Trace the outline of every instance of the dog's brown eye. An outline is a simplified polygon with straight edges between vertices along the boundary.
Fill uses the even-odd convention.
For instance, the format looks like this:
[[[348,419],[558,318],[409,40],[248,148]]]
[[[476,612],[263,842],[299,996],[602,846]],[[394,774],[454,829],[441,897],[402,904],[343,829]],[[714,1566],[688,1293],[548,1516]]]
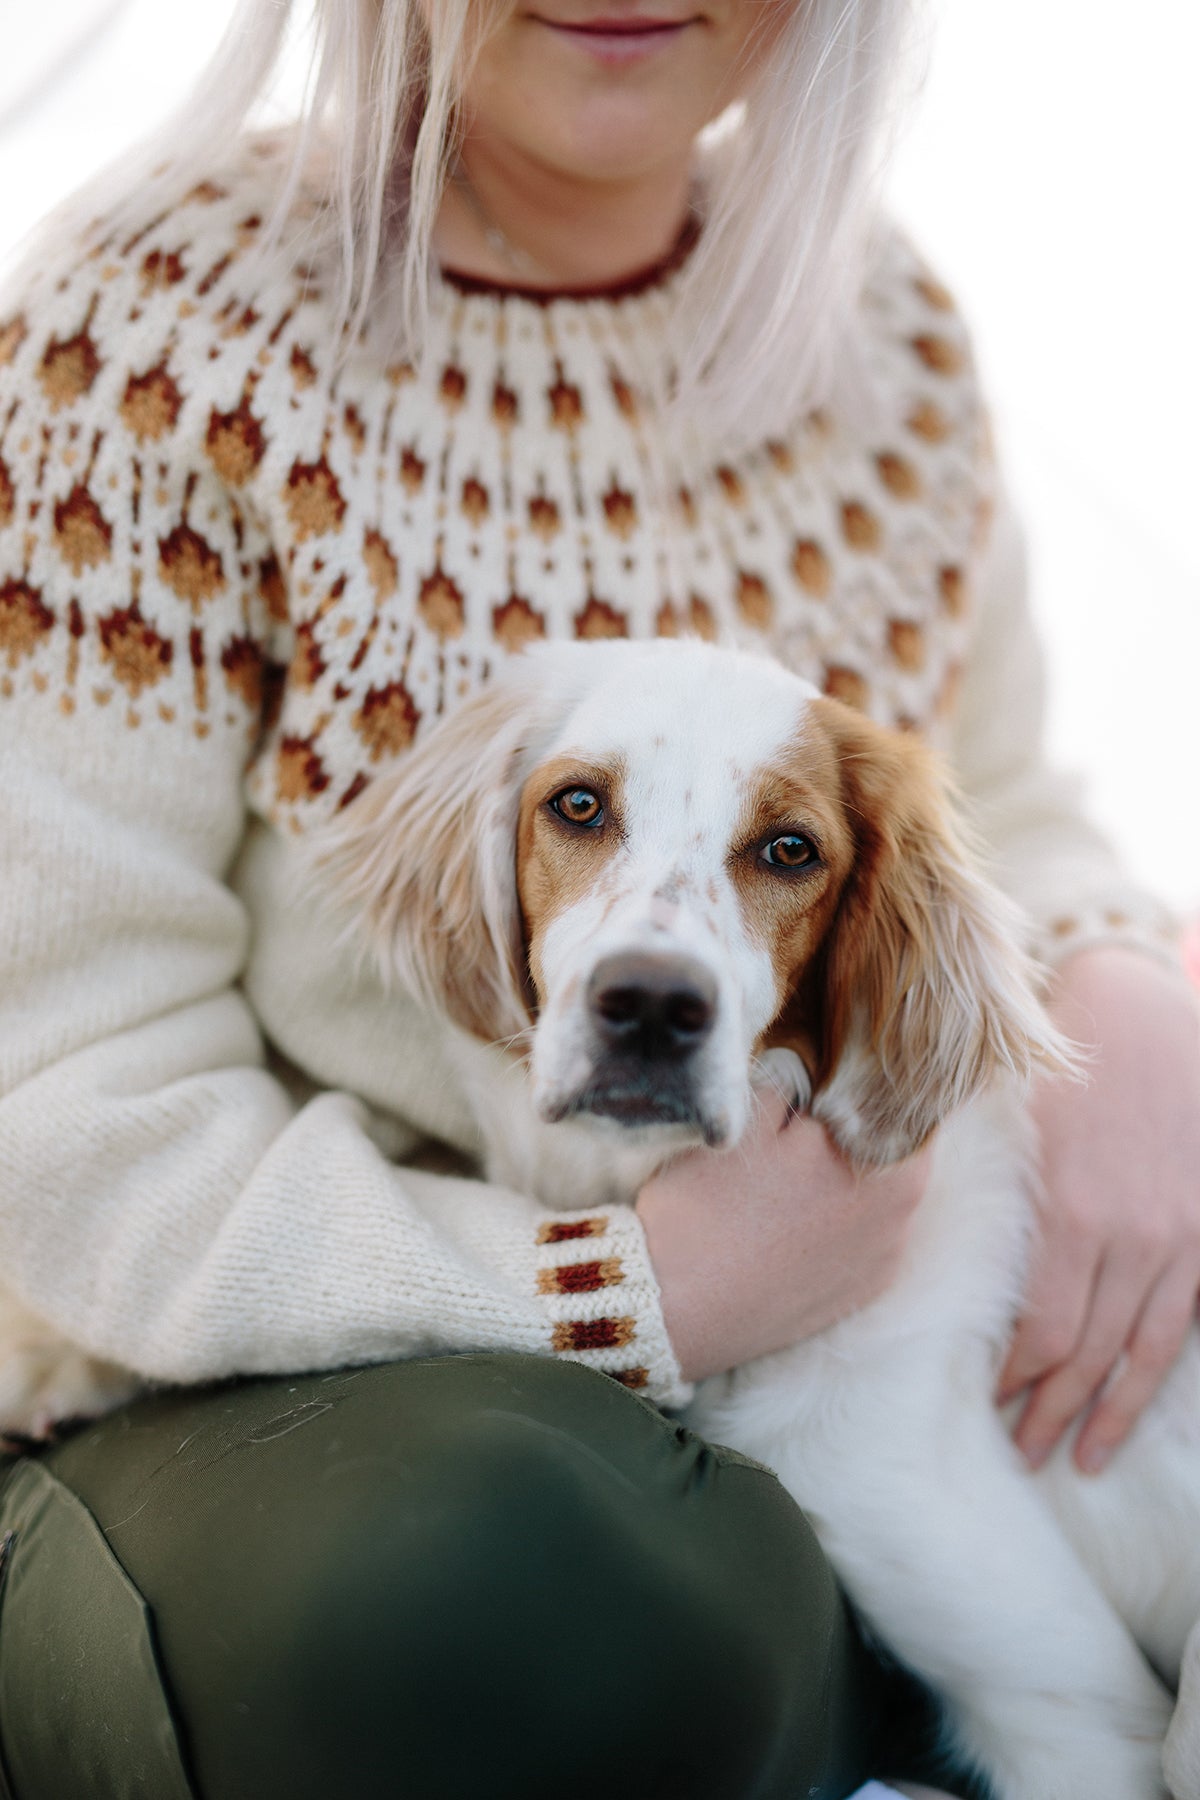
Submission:
[[[760,851],[761,858],[771,866],[788,869],[802,868],[816,861],[817,853],[814,845],[809,839],[798,833],[787,833],[770,840]]]
[[[580,787],[565,790],[553,798],[550,803],[553,810],[562,818],[572,824],[593,827],[600,825],[605,817],[601,800],[593,791]]]

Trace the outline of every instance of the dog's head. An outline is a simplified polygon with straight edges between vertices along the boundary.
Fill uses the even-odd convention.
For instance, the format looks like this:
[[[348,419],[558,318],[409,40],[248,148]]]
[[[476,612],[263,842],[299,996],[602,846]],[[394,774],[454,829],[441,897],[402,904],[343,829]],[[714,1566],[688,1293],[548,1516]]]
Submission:
[[[1000,1066],[1022,1072],[1061,1052],[1037,1002],[1007,904],[978,874],[953,822],[943,779],[920,743],[877,727],[766,659],[689,642],[540,647],[521,657],[350,807],[320,846],[326,874],[374,943],[386,973],[472,1034],[528,1053],[536,1107],[547,1121],[586,1115],[678,1141],[736,1142],[748,1119],[754,1056],[770,1046],[795,1049],[808,1069],[816,1110],[852,1159],[879,1164],[909,1153]]]

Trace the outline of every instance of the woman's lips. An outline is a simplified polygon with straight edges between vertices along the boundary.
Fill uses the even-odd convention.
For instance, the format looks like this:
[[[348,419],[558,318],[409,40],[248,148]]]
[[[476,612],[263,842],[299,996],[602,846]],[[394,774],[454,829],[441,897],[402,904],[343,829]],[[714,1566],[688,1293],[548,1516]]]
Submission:
[[[599,61],[612,65],[627,64],[648,58],[679,39],[695,20],[667,21],[651,19],[593,19],[579,25],[567,25],[539,17],[538,21],[564,40],[573,44]]]

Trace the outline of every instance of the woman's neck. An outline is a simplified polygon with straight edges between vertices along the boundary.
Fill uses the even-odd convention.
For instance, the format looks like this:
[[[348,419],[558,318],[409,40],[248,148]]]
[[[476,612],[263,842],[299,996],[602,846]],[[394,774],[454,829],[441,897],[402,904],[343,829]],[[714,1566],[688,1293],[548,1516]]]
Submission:
[[[552,289],[590,289],[614,286],[665,259],[677,244],[690,210],[691,176],[688,165],[657,170],[620,182],[597,182],[551,170],[517,154],[468,139],[445,193],[434,234],[434,251],[444,267],[499,284]]]

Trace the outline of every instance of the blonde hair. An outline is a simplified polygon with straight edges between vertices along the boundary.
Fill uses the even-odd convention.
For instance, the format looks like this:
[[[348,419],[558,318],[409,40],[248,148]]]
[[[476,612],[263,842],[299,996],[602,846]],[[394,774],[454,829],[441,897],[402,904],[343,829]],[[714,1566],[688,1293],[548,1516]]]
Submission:
[[[846,326],[854,312],[872,223],[882,134],[903,56],[911,0],[761,0],[764,20],[780,18],[779,30],[729,128],[701,152],[704,229],[680,279],[676,319],[677,405],[735,432],[760,437],[832,398],[848,376]],[[314,0],[308,76],[266,244],[293,234],[296,198],[319,168],[320,198],[315,226],[337,263],[335,322],[353,335],[385,315],[397,349],[419,355],[430,292],[432,230],[454,151],[456,101],[473,56],[514,0],[358,0]],[[241,0],[221,46],[188,103],[155,138],[84,193],[90,211],[110,223],[152,210],[219,169],[278,74],[299,9],[298,0]]]

